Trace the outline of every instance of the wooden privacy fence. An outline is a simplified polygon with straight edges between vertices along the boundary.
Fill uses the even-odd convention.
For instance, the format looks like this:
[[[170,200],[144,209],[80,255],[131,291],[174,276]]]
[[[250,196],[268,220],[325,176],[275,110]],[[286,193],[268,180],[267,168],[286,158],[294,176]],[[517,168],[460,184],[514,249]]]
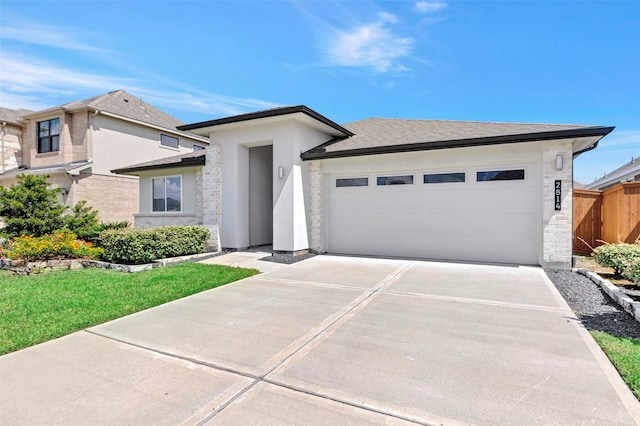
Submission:
[[[602,241],[613,243],[619,242],[634,243],[640,236],[640,182],[627,182],[603,191],[573,189],[573,252],[581,254],[590,254],[591,250],[581,239],[585,241],[592,247],[602,245]]]

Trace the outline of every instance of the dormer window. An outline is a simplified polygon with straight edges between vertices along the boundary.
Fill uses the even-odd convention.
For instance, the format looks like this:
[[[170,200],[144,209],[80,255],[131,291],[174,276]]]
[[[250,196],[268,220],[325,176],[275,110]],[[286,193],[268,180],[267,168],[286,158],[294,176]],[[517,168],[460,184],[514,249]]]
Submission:
[[[38,141],[38,153],[54,152],[59,151],[59,118],[43,121],[37,123]]]

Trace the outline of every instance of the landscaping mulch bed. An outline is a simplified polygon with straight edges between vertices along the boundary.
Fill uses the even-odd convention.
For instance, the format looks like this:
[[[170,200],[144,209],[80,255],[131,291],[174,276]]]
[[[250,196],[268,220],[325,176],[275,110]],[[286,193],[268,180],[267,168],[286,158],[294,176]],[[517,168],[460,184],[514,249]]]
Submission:
[[[548,270],[547,274],[568,304],[588,330],[592,331],[596,330],[606,332],[619,337],[640,338],[640,323],[618,305],[595,283],[585,276],[569,271]]]

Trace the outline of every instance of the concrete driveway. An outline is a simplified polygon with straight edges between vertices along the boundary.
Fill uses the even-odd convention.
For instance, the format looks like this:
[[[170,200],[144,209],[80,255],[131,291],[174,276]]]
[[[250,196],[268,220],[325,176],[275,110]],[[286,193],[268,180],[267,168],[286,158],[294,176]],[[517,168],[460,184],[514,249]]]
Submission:
[[[640,405],[539,268],[460,264],[328,256],[317,257],[139,313],[0,358],[0,424],[248,424],[252,425],[319,424],[638,424]]]

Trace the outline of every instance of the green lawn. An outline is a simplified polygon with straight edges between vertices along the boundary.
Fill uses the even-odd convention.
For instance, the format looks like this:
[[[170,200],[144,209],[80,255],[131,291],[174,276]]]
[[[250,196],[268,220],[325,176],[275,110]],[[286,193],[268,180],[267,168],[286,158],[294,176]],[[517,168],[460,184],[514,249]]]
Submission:
[[[0,355],[43,342],[107,321],[254,275],[259,271],[225,266],[188,263],[182,265],[159,268],[132,274],[98,269],[88,269],[27,276],[19,276],[4,273],[0,274]]]
[[[640,398],[640,339],[635,339],[623,337],[617,337],[601,331],[591,331],[592,335],[612,362],[624,380],[639,400]]]

